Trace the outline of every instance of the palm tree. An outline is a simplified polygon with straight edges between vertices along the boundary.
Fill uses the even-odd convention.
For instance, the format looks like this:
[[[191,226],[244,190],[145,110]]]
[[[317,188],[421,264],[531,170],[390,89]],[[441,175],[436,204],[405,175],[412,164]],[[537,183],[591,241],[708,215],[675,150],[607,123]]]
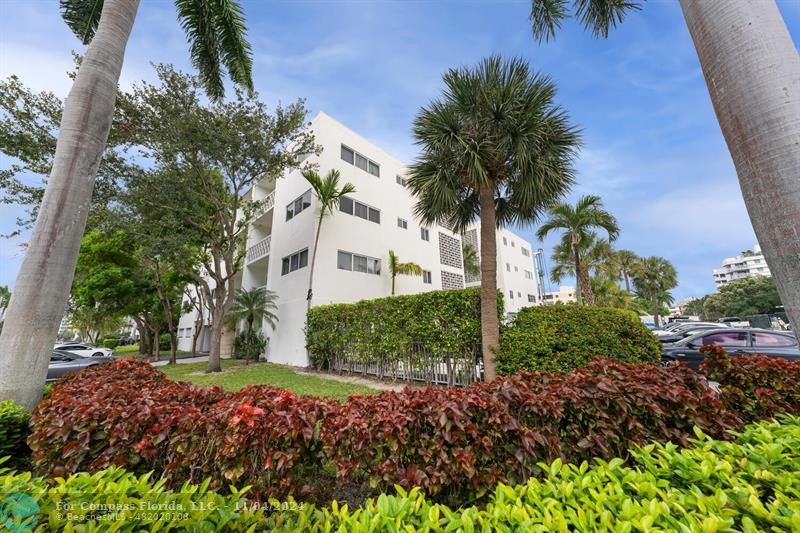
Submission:
[[[95,178],[113,119],[118,82],[128,39],[138,10],[139,0],[60,0],[62,15],[66,23],[87,47],[64,107],[53,165],[34,229],[15,284],[15,292],[0,339],[0,399],[12,399],[31,411],[40,399],[53,342],[57,333],[62,311],[66,306],[90,203]],[[233,82],[251,90],[252,59],[241,7],[236,0],[176,0],[178,17],[190,43],[191,57],[210,96],[216,100],[223,96],[223,67]]]
[[[797,186],[797,177],[800,170],[800,150],[796,147],[800,134],[800,109],[797,94],[800,89],[800,57],[774,0],[728,0],[724,1],[680,0],[685,20],[696,49],[717,117],[737,171],[739,182],[752,224],[795,332],[800,331],[800,242],[797,230],[800,219],[800,190]],[[577,16],[588,30],[605,37],[610,29],[623,19],[628,10],[641,8],[637,1],[611,2],[604,0],[574,1]],[[532,0],[531,19],[535,36],[540,40],[553,37],[556,29],[569,14],[565,1]]]
[[[638,266],[641,259],[637,254],[632,251],[623,249],[615,251],[615,260],[625,284],[626,292],[631,293],[630,279]]]
[[[235,299],[228,313],[227,318],[234,327],[239,322],[243,321],[247,324],[246,333],[249,339],[254,330],[255,323],[261,324],[265,320],[274,329],[278,323],[278,318],[274,311],[277,310],[276,300],[278,299],[277,293],[269,290],[263,287],[257,287],[250,290],[241,288],[237,290]]]
[[[593,194],[580,197],[574,207],[566,203],[558,203],[551,206],[549,210],[549,217],[537,232],[538,239],[543,240],[552,230],[563,229],[562,246],[571,249],[574,263],[574,272],[576,276],[578,302],[583,304],[584,298],[589,305],[593,304],[592,292],[587,269],[582,266],[580,244],[585,241],[595,228],[603,229],[607,232],[609,242],[614,241],[620,232],[615,217],[603,208],[601,199]]]
[[[661,257],[652,256],[642,259],[634,274],[633,282],[638,296],[650,304],[656,327],[660,326],[659,311],[662,305],[672,303],[672,298],[669,291],[677,286],[677,273],[673,265],[667,260]]]
[[[397,275],[421,276],[423,272],[422,268],[418,264],[411,262],[400,262],[399,258],[394,251],[389,250],[389,269],[391,277],[391,295],[395,295],[395,281]]]
[[[304,178],[308,181],[312,188],[313,193],[320,207],[309,274],[309,282],[307,296],[307,310],[310,310],[313,293],[313,279],[319,239],[324,218],[335,211],[342,197],[355,192],[355,186],[348,182],[339,188],[340,174],[338,170],[330,170],[323,179],[316,171],[306,169],[303,173]]]
[[[476,277],[480,275],[480,263],[476,249],[470,244],[463,243],[462,246],[463,267],[466,274]]]
[[[500,338],[497,303],[497,265],[496,232],[498,227],[513,224],[530,224],[536,221],[545,206],[563,196],[574,182],[573,164],[580,142],[580,135],[564,110],[553,102],[557,89],[550,78],[531,71],[523,59],[502,60],[498,55],[481,60],[476,68],[451,69],[443,75],[445,89],[442,96],[420,110],[414,122],[413,133],[422,153],[409,169],[408,187],[417,198],[415,213],[425,224],[439,223],[461,233],[479,217],[480,224],[481,312],[482,344],[485,380],[495,379],[494,355]]]

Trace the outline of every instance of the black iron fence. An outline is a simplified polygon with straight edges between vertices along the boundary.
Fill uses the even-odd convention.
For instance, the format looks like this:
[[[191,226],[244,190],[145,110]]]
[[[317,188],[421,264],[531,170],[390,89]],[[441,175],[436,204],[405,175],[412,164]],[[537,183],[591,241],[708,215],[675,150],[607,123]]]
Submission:
[[[483,380],[483,367],[480,344],[473,345],[466,353],[444,353],[430,350],[424,341],[416,341],[396,353],[376,355],[351,351],[346,349],[337,351],[328,357],[328,366],[330,371],[340,373],[349,373],[397,381],[419,382],[429,385],[464,386]]]

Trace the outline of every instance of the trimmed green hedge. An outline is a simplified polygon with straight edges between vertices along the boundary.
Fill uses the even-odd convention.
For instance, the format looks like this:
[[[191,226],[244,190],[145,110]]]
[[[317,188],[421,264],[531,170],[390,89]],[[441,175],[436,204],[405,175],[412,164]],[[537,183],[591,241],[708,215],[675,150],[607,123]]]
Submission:
[[[661,349],[658,341],[634,313],[620,309],[577,305],[556,305],[524,308],[518,312],[512,324],[501,333],[500,350],[496,357],[497,370],[501,374],[513,374],[521,370],[552,372],[566,372],[585,365],[593,358],[606,357],[629,363],[656,363],[660,361]]]
[[[102,346],[109,349],[114,349],[118,347],[119,345],[120,339],[118,338],[104,338],[102,341]]]
[[[473,506],[457,509],[429,502],[417,488],[407,492],[397,488],[397,495],[383,495],[351,510],[334,502],[329,509],[272,500],[256,509],[245,506],[241,490],[226,496],[207,491],[207,485],[184,485],[179,492],[164,491],[162,481],[152,483],[147,475],[139,477],[113,467],[93,475],[82,473],[55,480],[55,486],[49,487],[46,480],[0,469],[0,492],[30,495],[41,512],[31,515],[32,521],[52,531],[142,530],[243,531],[373,532],[378,531],[682,531],[800,531],[800,418],[781,414],[777,420],[748,426],[733,442],[713,440],[700,433],[688,448],[656,444],[632,450],[629,466],[620,459],[565,465],[559,459],[550,464],[540,463],[542,475],[516,487],[499,485],[484,510]],[[126,505],[121,511],[90,511],[83,505]],[[78,517],[67,519],[68,510],[75,510]]]
[[[0,401],[0,457],[7,456],[11,456],[13,460],[24,459],[30,454],[26,441],[30,431],[29,426],[31,414],[19,405],[10,400]]]
[[[314,307],[309,311],[306,338],[313,365],[318,368],[326,368],[331,356],[336,353],[345,353],[354,360],[380,357],[389,358],[406,355],[414,342],[423,342],[426,350],[430,355],[447,354],[469,354],[481,343],[480,322],[480,290],[476,288],[455,290],[434,291],[412,295],[405,295],[362,301],[352,304],[338,304]],[[498,293],[498,318],[503,316],[503,295]]]

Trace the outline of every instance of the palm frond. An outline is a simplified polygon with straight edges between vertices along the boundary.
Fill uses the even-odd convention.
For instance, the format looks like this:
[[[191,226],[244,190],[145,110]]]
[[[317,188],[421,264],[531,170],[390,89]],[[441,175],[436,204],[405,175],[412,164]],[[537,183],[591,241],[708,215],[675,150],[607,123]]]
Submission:
[[[219,50],[222,64],[226,67],[230,79],[235,83],[245,88],[249,91],[253,91],[252,70],[253,63],[251,46],[246,37],[247,30],[243,10],[239,2],[232,0],[210,0],[214,16],[214,27],[219,37]]]
[[[623,21],[629,11],[636,11],[641,9],[640,1],[618,0],[573,0],[573,16],[589,31],[596,37],[607,38],[610,31]],[[555,37],[556,32],[570,15],[567,4],[567,0],[531,0],[531,12],[529,17],[534,37],[538,42],[547,41]]]
[[[220,41],[214,23],[214,17],[213,4],[205,0],[176,0],[176,5],[178,12],[178,18],[190,44],[190,55],[192,64],[198,71],[201,82],[209,96],[214,100],[221,100],[225,93],[220,58]]]
[[[94,36],[99,23],[104,3],[104,0],[60,0],[60,9],[62,18],[68,26],[84,45],[88,45]]]

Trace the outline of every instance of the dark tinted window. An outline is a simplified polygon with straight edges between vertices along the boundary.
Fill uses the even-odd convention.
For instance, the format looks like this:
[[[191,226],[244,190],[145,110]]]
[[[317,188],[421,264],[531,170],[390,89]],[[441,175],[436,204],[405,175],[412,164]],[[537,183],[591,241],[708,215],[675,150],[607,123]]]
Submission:
[[[748,334],[745,332],[719,332],[706,335],[702,337],[702,345],[737,346],[748,346]]]
[[[290,270],[290,261],[288,257],[287,258],[283,258],[282,263],[282,267],[281,274],[284,275],[288,274]]]
[[[341,159],[351,164],[355,163],[354,162],[354,151],[353,151],[343,145],[341,147]]]
[[[364,157],[359,154],[355,154],[355,166],[356,166],[361,169],[367,171],[368,169],[368,162],[367,158]]]
[[[373,222],[376,223],[380,223],[380,211],[372,208],[369,208],[369,212],[368,219]]]
[[[348,270],[348,271],[352,270],[352,254],[345,252],[339,251],[337,257],[337,266],[339,269]]]
[[[783,346],[792,346],[796,344],[795,340],[792,338],[787,336],[769,333],[754,332],[754,347],[763,346],[767,347],[772,346],[778,347]]]

